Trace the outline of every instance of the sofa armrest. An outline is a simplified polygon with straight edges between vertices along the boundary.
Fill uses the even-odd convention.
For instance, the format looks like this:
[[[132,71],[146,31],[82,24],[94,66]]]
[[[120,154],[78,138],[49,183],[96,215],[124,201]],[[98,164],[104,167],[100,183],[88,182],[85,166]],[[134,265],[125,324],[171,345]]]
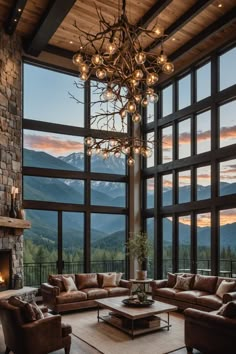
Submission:
[[[54,310],[54,308],[56,304],[56,297],[60,294],[60,290],[59,287],[50,285],[51,284],[46,283],[42,283],[41,286],[41,292],[43,299],[43,303],[50,309]]]
[[[236,319],[227,318],[223,316],[218,315],[214,313],[207,312],[195,309],[189,308],[187,308],[184,312],[185,317],[185,321],[190,321],[202,326],[209,328],[213,330],[215,329],[213,328],[220,328],[226,330],[226,329],[230,329],[235,331],[236,325]]]
[[[132,282],[127,280],[121,279],[119,285],[119,286],[124,287],[130,289],[132,288]]]
[[[32,352],[33,348],[40,347],[41,352],[50,352],[57,347],[62,347],[62,336],[61,319],[61,315],[55,315],[49,317],[25,324],[22,326],[22,330],[24,341],[26,348],[27,352]]]
[[[154,290],[160,288],[166,287],[167,285],[167,279],[163,279],[165,280],[155,280],[151,281],[150,285],[153,291]]]
[[[236,292],[232,292],[228,293],[225,293],[223,296],[223,303],[228,303],[228,302],[236,300]]]

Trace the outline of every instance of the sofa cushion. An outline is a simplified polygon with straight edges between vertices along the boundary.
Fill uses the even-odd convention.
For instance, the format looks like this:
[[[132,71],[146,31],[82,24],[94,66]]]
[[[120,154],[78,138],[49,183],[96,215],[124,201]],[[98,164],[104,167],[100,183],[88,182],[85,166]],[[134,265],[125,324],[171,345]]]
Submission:
[[[103,277],[104,275],[108,275],[115,274],[116,276],[116,285],[118,286],[122,277],[124,273],[120,272],[107,272],[103,273],[97,273],[97,275],[99,287],[102,287],[103,285]]]
[[[21,308],[25,308],[23,307],[25,306],[27,302],[22,300],[20,297],[15,296],[11,296],[8,300],[8,303],[13,306]]]
[[[197,302],[197,298],[201,296],[208,295],[210,294],[207,292],[196,290],[191,290],[187,291],[181,291],[177,293],[176,292],[175,299],[181,301],[195,304]]]
[[[44,316],[42,312],[35,302],[30,302],[32,303],[26,303],[24,307],[24,315],[26,319],[27,322],[31,322],[39,320],[44,318]]]
[[[112,274],[104,274],[103,277],[103,282],[102,286],[103,288],[106,287],[116,287],[116,274],[114,273]]]
[[[194,283],[193,288],[193,289],[198,290],[205,291],[210,293],[214,293],[216,288],[217,278],[216,276],[205,276],[198,274],[196,274]]]
[[[223,280],[220,284],[216,292],[216,295],[220,297],[222,299],[224,294],[229,292],[233,291],[233,290],[235,287],[235,281],[229,281]]]
[[[96,299],[103,298],[108,296],[108,291],[104,289],[98,288],[86,288],[88,289],[83,289],[83,293],[84,291],[87,295],[87,299]]]
[[[96,288],[99,286],[98,283],[97,274],[95,273],[79,273],[81,274],[76,274],[76,283],[79,290],[86,288]]]
[[[76,291],[78,290],[73,279],[71,278],[73,277],[62,277],[63,283],[65,288],[67,292]]]
[[[175,286],[176,282],[177,275],[169,272],[167,274],[167,287],[169,288],[173,288]]]
[[[210,294],[212,295],[201,296],[198,298],[197,299],[197,304],[207,307],[214,310],[220,309],[219,308],[222,304],[222,300],[217,296],[214,294]]]
[[[174,298],[176,293],[181,292],[181,290],[172,288],[158,288],[156,289],[155,290],[154,295],[156,295],[168,298]]]
[[[87,299],[87,294],[81,291],[74,291],[72,292],[61,292],[56,298],[57,303],[60,304],[73,303],[71,302],[83,301]]]
[[[217,313],[219,315],[226,317],[232,318],[236,317],[236,302],[232,301],[225,304],[221,307]]]
[[[192,277],[185,277],[178,275],[177,276],[176,283],[174,287],[175,289],[186,290],[190,290],[191,288]]]
[[[65,289],[62,277],[71,277],[75,282],[75,275],[73,274],[50,274],[48,277],[48,283],[54,286],[55,286],[59,287],[60,291],[66,291],[66,289]]]
[[[118,287],[105,287],[104,289],[108,292],[108,296],[112,297],[113,296],[118,296],[129,295],[129,290],[128,288],[120,287],[116,286]]]

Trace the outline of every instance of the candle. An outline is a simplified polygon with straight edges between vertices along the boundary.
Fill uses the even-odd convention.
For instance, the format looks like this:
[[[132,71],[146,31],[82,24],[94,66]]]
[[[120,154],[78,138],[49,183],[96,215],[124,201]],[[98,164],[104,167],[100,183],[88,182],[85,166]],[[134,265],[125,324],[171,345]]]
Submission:
[[[15,194],[18,194],[19,193],[19,189],[17,188],[15,188]]]
[[[15,191],[15,187],[13,185],[11,188],[11,194],[14,195]]]

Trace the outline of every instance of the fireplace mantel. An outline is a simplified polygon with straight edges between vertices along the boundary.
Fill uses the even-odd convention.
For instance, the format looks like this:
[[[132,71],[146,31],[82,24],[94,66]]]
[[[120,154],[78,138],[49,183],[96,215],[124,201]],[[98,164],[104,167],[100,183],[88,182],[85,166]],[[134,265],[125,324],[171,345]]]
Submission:
[[[27,229],[31,228],[31,222],[26,220],[21,219],[13,218],[8,217],[0,216],[0,228],[4,227],[7,228],[11,228],[23,230],[21,229]]]

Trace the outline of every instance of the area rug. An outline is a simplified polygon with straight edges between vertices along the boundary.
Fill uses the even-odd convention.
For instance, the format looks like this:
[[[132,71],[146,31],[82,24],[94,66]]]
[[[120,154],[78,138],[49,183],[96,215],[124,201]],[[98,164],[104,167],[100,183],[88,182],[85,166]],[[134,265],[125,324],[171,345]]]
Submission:
[[[132,341],[131,337],[119,330],[103,322],[97,322],[97,311],[93,310],[94,311],[86,311],[67,314],[63,315],[63,321],[72,325],[72,333],[83,341],[105,354],[148,354],[152,353],[159,354],[164,354],[178,349],[184,346],[184,324],[183,315],[178,313],[170,314],[170,322],[172,326],[169,331],[165,329],[136,337]],[[107,314],[107,309],[102,312]],[[166,313],[162,315],[166,317]]]

